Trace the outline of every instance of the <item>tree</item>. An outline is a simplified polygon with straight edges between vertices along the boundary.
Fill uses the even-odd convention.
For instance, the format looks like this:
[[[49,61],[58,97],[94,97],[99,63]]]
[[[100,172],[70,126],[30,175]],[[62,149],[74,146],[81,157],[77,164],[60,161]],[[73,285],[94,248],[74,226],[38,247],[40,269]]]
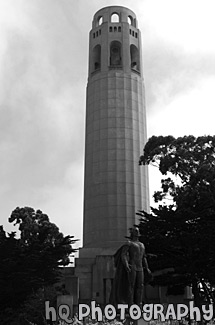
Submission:
[[[16,232],[12,232],[7,235],[1,226],[0,229],[0,258],[1,262],[0,275],[0,286],[1,290],[0,301],[0,314],[7,308],[17,309],[27,300],[29,296],[36,293],[39,289],[43,289],[58,282],[60,275],[60,266],[68,265],[70,261],[69,256],[75,251],[71,245],[76,241],[73,236],[64,236],[55,224],[50,222],[49,217],[40,210],[35,211],[34,209],[29,207],[21,208],[17,207],[12,213],[9,219],[9,222],[19,226],[19,238],[16,238]]]
[[[162,175],[167,176],[161,180],[161,190],[154,193],[154,200],[160,205],[156,208],[151,208],[151,214],[142,211],[138,213],[141,217],[140,230],[146,244],[150,253],[158,257],[151,262],[154,269],[168,269],[168,272],[155,278],[155,284],[169,285],[169,293],[177,293],[186,286],[192,286],[195,304],[200,306],[204,299],[208,302],[214,301],[215,269],[215,252],[214,248],[215,230],[215,136],[204,136],[195,138],[194,136],[187,136],[176,138],[172,136],[153,136],[148,141],[144,149],[144,153],[140,158],[140,165],[146,165],[151,164],[158,167]]]
[[[4,325],[46,325],[50,324],[50,320],[46,320],[45,309],[45,301],[49,301],[51,306],[56,306],[57,302],[57,296],[62,293],[62,289],[55,286],[52,286],[39,289],[35,292],[29,295],[26,299],[23,304],[16,308],[15,309],[10,307],[2,310],[0,314],[1,318],[1,324]]]

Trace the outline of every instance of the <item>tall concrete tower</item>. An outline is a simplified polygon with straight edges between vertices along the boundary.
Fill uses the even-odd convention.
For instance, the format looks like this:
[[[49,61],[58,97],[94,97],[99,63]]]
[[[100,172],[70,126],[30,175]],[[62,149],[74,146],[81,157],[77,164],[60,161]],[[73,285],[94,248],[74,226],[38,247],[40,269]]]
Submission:
[[[101,305],[107,304],[114,276],[114,271],[113,255],[123,242],[129,227],[138,222],[135,216],[137,209],[149,209],[148,169],[139,166],[138,161],[146,140],[146,119],[140,32],[137,27],[137,20],[135,14],[129,9],[118,6],[112,6],[101,9],[94,15],[89,44],[89,73],[87,91],[86,122],[84,205],[84,239],[83,246],[76,261],[76,267],[71,271],[65,268],[65,279],[66,289],[73,295],[73,304],[88,303],[93,299]],[[149,286],[145,288],[147,299],[155,303],[162,301],[163,303],[174,302],[167,296],[165,287],[153,287]],[[192,297],[186,294],[179,302],[186,301]]]
[[[94,299],[101,304],[107,303],[114,273],[113,254],[125,240],[129,228],[138,222],[135,214],[138,209],[149,209],[148,176],[147,169],[138,165],[139,157],[146,141],[146,118],[144,88],[142,68],[141,39],[140,32],[137,27],[136,15],[129,9],[118,6],[110,6],[100,10],[94,15],[89,43],[89,72],[87,90],[86,119],[85,168],[84,199],[84,212],[83,247],[80,251],[76,264],[73,280],[76,294],[73,294],[75,303],[85,302]]]
[[[85,248],[115,247],[121,243],[124,237],[128,232],[128,228],[137,222],[135,212],[139,209],[148,209],[149,200],[148,189],[148,178],[147,169],[140,168],[138,164],[139,157],[146,141],[146,118],[144,88],[142,68],[141,39],[140,32],[137,27],[136,15],[129,9],[118,6],[110,6],[100,10],[94,15],[89,43],[89,72],[87,90],[86,119],[85,168],[84,201],[84,220],[83,243]]]

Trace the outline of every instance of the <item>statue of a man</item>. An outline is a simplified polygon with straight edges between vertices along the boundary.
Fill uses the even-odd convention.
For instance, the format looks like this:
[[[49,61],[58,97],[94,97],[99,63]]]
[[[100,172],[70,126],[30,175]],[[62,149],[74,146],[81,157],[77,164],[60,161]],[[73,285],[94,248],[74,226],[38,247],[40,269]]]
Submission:
[[[141,305],[142,303],[143,290],[144,280],[144,268],[148,274],[151,275],[148,265],[145,252],[145,248],[143,244],[139,240],[140,233],[138,227],[134,227],[130,229],[130,240],[118,250],[114,256],[115,260],[116,272],[111,294],[110,298],[110,302],[115,305],[122,303],[130,305],[133,304]]]

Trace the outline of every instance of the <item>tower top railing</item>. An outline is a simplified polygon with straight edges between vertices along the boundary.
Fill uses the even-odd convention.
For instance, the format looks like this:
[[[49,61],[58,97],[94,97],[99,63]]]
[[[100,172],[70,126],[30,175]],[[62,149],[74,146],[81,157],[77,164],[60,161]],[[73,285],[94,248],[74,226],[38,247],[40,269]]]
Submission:
[[[137,25],[137,21],[135,13],[131,10],[125,7],[119,6],[109,6],[101,9],[95,13],[92,24],[92,28],[96,28],[104,23],[128,23],[132,26],[136,28],[138,27]]]

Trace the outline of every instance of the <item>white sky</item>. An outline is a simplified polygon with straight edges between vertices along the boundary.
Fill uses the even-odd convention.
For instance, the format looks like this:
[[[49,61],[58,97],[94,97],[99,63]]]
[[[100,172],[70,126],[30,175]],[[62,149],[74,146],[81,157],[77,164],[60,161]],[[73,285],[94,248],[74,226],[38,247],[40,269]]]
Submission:
[[[215,84],[215,44],[214,40],[215,24],[215,0],[120,0],[116,1],[100,0],[0,0],[0,176],[0,223],[8,230],[14,229],[8,226],[8,218],[15,207],[30,206],[48,214],[52,222],[56,223],[64,234],[74,235],[77,239],[82,237],[83,191],[85,108],[88,61],[88,37],[94,13],[103,7],[113,5],[121,5],[129,8],[136,13],[142,36],[142,40],[147,112],[148,135],[166,135],[181,136],[190,134],[197,135],[214,134]],[[151,194],[159,185],[156,170],[152,169],[150,173]]]

